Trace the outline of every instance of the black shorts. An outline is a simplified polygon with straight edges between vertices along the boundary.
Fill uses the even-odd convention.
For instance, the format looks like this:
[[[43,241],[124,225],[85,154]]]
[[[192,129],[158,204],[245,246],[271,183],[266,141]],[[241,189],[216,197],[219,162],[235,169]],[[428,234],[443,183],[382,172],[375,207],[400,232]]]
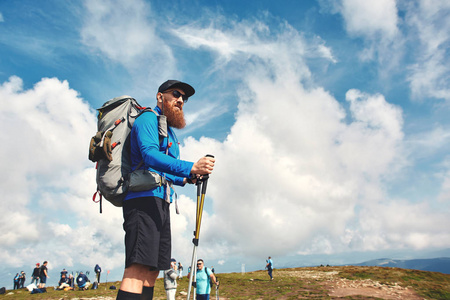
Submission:
[[[123,212],[124,220],[123,227],[125,231],[125,248],[126,252],[125,265],[125,269],[132,264],[139,264],[148,266],[153,270],[165,270],[170,269],[171,251],[171,239],[170,218],[169,203],[158,197],[143,197],[141,198],[130,199],[123,202]]]

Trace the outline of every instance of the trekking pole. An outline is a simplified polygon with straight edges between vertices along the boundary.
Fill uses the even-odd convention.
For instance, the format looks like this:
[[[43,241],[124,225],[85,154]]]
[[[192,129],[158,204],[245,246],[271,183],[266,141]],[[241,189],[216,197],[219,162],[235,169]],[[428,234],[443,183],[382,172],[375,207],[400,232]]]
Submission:
[[[189,278],[187,300],[191,299],[190,298],[191,288],[192,284],[194,286],[193,297],[194,300],[196,299],[196,278],[197,268],[196,264],[197,256],[197,250],[199,239],[200,229],[203,210],[204,202],[209,175],[207,173],[206,175],[202,175],[201,180],[199,177],[196,182],[197,188],[197,198],[196,221],[196,227],[194,233],[194,237],[193,242],[194,246],[193,249],[193,253],[191,263],[191,270]],[[210,155],[206,155],[206,157],[215,157]]]
[[[216,300],[219,300],[219,291],[220,281],[219,283],[217,276],[216,278],[216,283],[217,281],[216,290]]]
[[[107,289],[108,281],[107,282],[108,278],[108,275],[110,272],[108,269],[106,277],[105,290]]]

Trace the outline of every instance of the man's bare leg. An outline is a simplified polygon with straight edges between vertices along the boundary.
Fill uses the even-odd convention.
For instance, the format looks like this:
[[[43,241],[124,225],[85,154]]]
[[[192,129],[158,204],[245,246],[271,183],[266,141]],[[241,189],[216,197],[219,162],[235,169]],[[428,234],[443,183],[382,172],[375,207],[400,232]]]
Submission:
[[[129,267],[125,269],[123,279],[120,288],[121,290],[134,293],[141,293],[143,286],[153,287],[156,279],[160,271],[151,271],[149,267],[144,265],[137,264],[133,264],[129,266]]]

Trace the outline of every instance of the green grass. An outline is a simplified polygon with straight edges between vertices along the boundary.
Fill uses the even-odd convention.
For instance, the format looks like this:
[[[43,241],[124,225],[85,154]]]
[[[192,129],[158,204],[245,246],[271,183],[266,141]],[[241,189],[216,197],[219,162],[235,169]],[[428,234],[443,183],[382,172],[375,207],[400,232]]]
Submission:
[[[329,283],[332,275],[337,281],[339,278],[351,280],[372,280],[388,285],[396,284],[405,287],[410,287],[425,299],[450,299],[450,275],[446,274],[394,268],[368,267],[359,267],[349,266],[347,267],[327,267],[280,269],[274,270],[274,280],[270,282],[269,277],[265,271],[248,272],[244,274],[238,273],[217,274],[221,284],[219,290],[220,298],[235,299],[332,299],[329,295]],[[13,295],[1,295],[0,299],[82,299],[100,297],[111,297],[115,299],[118,290],[110,290],[108,286],[115,285],[118,289],[121,282],[113,282],[107,284],[101,283],[98,290],[77,291],[56,291],[50,286],[46,294],[30,294],[27,290],[13,291]],[[154,299],[166,299],[162,279],[157,279]],[[178,280],[177,299],[186,299],[186,296],[181,296],[178,292],[183,291],[187,292],[188,277]],[[374,297],[360,296],[348,296],[343,299],[380,299]],[[211,291],[211,299],[215,299],[215,290]]]

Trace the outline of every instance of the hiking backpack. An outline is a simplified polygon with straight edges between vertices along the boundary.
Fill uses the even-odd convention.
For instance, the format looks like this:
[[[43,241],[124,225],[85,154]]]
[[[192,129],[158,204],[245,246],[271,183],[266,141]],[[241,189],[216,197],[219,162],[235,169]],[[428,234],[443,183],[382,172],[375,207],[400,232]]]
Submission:
[[[167,126],[160,125],[165,122],[165,116],[160,116],[150,108],[141,107],[134,98],[124,95],[110,100],[103,104],[98,110],[98,117],[97,132],[95,136],[91,138],[89,149],[89,159],[97,163],[96,167],[97,171],[96,177],[97,189],[93,196],[93,202],[100,202],[100,214],[102,211],[102,197],[103,197],[117,207],[121,207],[124,198],[128,189],[128,179],[131,171],[130,140],[129,136],[133,125],[136,118],[146,111],[151,111],[158,116],[160,141],[167,135]],[[99,200],[96,201],[97,194],[99,194]]]

